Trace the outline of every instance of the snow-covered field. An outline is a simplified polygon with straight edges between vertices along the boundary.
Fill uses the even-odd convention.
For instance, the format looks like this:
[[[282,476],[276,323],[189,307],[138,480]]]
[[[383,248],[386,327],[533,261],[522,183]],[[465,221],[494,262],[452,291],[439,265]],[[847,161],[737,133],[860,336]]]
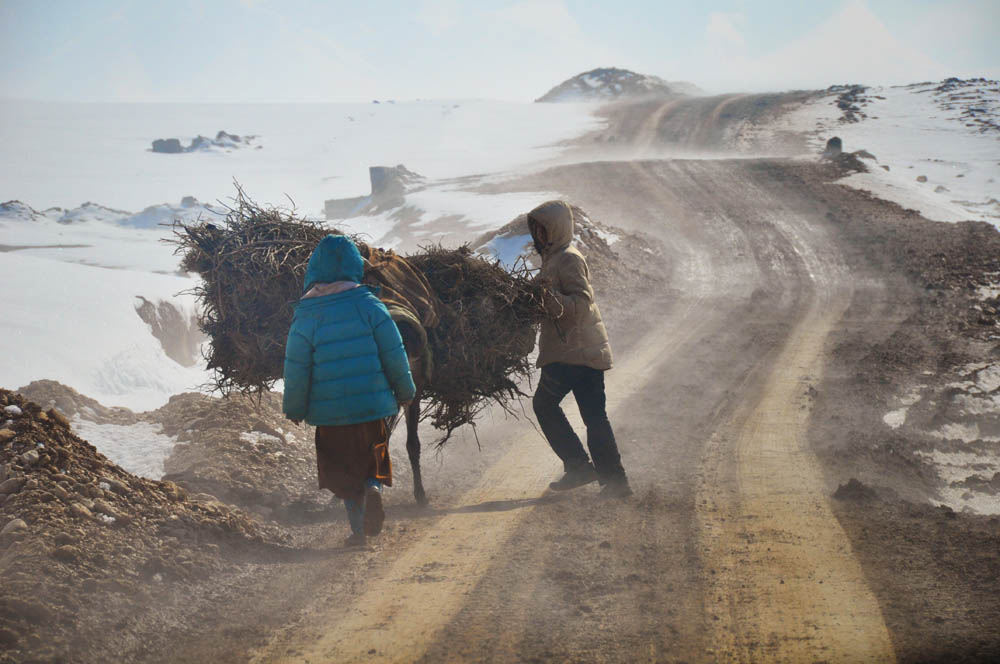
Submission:
[[[508,170],[558,154],[555,144],[594,127],[593,106],[584,104],[532,104],[458,100],[397,103],[281,105],[72,104],[0,101],[0,201],[18,199],[37,209],[54,207],[73,208],[88,200],[113,208],[135,211],[163,202],[178,203],[185,195],[211,202],[231,196],[234,177],[258,200],[277,204],[292,199],[303,214],[320,215],[326,199],[358,195],[369,191],[368,166],[405,164],[409,169],[433,179]],[[159,154],[149,151],[154,138],[178,138],[185,144],[199,134],[213,135],[221,129],[238,134],[254,134],[260,149],[209,150],[182,154]]]
[[[259,202],[288,205],[291,198],[301,213],[319,219],[326,199],[362,194],[369,191],[368,166],[404,164],[428,178],[426,187],[409,201],[431,219],[446,217],[473,233],[503,225],[539,197],[477,196],[440,180],[472,174],[512,170],[556,156],[560,150],[556,144],[593,128],[592,106],[466,101],[320,105],[177,105],[36,103],[0,102],[0,201],[21,201],[0,206],[0,278],[4,284],[0,322],[0,386],[15,389],[37,379],[55,379],[107,405],[143,410],[159,407],[173,394],[198,388],[210,378],[203,369],[182,366],[170,358],[137,313],[138,298],[171,303],[187,317],[195,310],[194,298],[182,293],[197,283],[190,275],[179,274],[173,248],[162,241],[171,234],[164,225],[176,218],[210,220],[225,210],[216,202],[232,196],[234,178]],[[251,147],[203,150],[182,154],[157,154],[150,150],[154,138],[179,138],[185,145],[198,134],[213,135],[219,130],[258,136]],[[376,240],[391,232],[394,221],[368,217],[352,221]],[[98,440],[122,438],[102,429],[89,432]],[[441,240],[440,232],[427,231],[423,238]]]
[[[842,111],[836,105],[838,93],[834,92],[809,102],[785,119],[789,128],[811,132],[814,137],[814,147],[818,152],[830,137],[841,136],[845,152],[852,152],[863,149],[873,154],[877,161],[866,160],[870,172],[852,175],[841,182],[919,211],[927,218],[940,221],[980,220],[1000,225],[1000,125],[1000,83],[991,81],[966,81],[944,86],[940,83],[923,83],[906,86],[868,88],[861,97],[860,109],[863,114],[859,122],[842,122]]]
[[[1000,224],[1000,126],[983,123],[1000,121],[1000,83],[993,81],[967,81],[948,85],[929,83],[883,88],[868,88],[861,98],[862,119],[858,122],[841,122],[842,112],[836,105],[836,93],[815,100],[794,113],[792,124],[814,130],[817,150],[831,136],[843,138],[845,151],[868,150],[877,160],[866,160],[870,172],[852,175],[841,182],[919,211],[926,217],[938,221],[974,220]]]
[[[159,342],[136,312],[137,296],[172,302],[184,312],[194,312],[194,297],[177,293],[195,285],[191,278],[132,269],[109,269],[14,252],[0,253],[0,281],[3,285],[0,343],[0,384],[13,390],[37,379],[53,378],[107,405],[121,405],[140,411],[160,407],[171,395],[197,388],[210,377],[203,369],[182,366],[168,357]]]

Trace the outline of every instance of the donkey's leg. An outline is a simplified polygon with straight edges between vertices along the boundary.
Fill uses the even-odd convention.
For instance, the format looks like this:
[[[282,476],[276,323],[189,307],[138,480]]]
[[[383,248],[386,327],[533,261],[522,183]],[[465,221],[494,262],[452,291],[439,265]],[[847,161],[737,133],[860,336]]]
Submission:
[[[406,412],[407,437],[406,446],[412,469],[413,475],[414,495],[418,504],[427,505],[427,500],[422,481],[420,462],[421,445],[418,435],[418,429],[420,410],[419,393],[411,403]]]

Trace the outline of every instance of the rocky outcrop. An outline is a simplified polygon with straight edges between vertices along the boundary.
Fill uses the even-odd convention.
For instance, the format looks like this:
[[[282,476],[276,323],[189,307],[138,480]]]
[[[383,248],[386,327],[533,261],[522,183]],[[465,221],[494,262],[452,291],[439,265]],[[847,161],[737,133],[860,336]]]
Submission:
[[[167,356],[179,364],[186,367],[194,366],[200,359],[200,347],[206,337],[199,327],[196,316],[183,313],[172,303],[160,300],[155,303],[141,296],[137,296],[136,311],[140,318],[150,326],[152,334],[161,344]]]
[[[0,204],[0,220],[27,221],[37,221],[47,219],[46,215],[33,209],[32,207],[18,200],[10,200]]]
[[[563,82],[535,101],[538,102],[573,102],[597,100],[604,101],[630,97],[696,95],[704,93],[693,84],[685,82],[668,82],[658,77],[639,74],[628,70],[613,68],[598,68],[575,76]]]
[[[168,139],[157,139],[152,142],[152,151],[154,152],[170,154],[181,153],[185,151],[185,149],[180,142],[179,139],[173,138]]]
[[[841,154],[843,150],[842,138],[838,137],[832,137],[827,141],[825,149],[822,154],[822,158],[831,159]]]
[[[371,191],[370,195],[344,199],[334,199],[325,201],[325,214],[327,219],[332,220],[343,219],[363,215],[374,214],[403,205],[405,194],[409,188],[423,181],[423,177],[400,164],[394,167],[380,166],[373,166],[369,168]]]
[[[228,133],[221,129],[216,135],[214,139],[200,135],[194,138],[188,146],[184,147],[178,138],[157,139],[153,141],[151,151],[156,153],[173,154],[219,149],[228,149],[249,147],[257,137],[252,135],[244,136]]]
[[[828,92],[839,93],[834,102],[841,112],[840,123],[856,123],[867,118],[867,114],[861,109],[871,101],[866,94],[869,89],[865,86],[852,84],[850,85],[836,85],[828,88]]]

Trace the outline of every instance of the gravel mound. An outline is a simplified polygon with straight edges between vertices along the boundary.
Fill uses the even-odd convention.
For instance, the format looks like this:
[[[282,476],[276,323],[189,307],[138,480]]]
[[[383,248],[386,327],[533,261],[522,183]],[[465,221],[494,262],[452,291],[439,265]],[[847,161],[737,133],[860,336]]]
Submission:
[[[226,503],[237,505],[261,518],[303,519],[312,514],[329,512],[329,494],[317,490],[315,453],[311,427],[296,427],[285,420],[281,411],[281,394],[268,391],[258,399],[239,395],[221,399],[191,392],[175,396],[162,408],[149,414],[151,419],[161,424],[166,435],[176,436],[178,442],[164,464],[164,479],[174,482],[195,494],[207,493]]]
[[[149,480],[129,474],[103,456],[93,446],[72,433],[67,417],[52,408],[46,410],[9,390],[0,390],[0,576],[0,650],[5,651],[0,661],[19,661],[30,653],[31,661],[72,660],[70,647],[92,638],[105,638],[96,622],[109,622],[102,629],[113,630],[122,616],[108,608],[146,594],[148,587],[175,581],[194,581],[225,565],[223,553],[253,545],[273,544],[285,540],[278,530],[262,527],[245,514],[206,497],[193,497],[175,483]],[[102,596],[101,610],[86,611],[87,605]]]

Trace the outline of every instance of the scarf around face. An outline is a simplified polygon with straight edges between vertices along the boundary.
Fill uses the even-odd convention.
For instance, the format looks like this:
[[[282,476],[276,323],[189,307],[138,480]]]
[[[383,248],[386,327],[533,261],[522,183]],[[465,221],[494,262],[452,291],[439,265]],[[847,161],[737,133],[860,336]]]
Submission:
[[[330,283],[315,283],[308,292],[303,295],[301,299],[313,298],[336,294],[348,291],[359,286],[358,283],[351,281],[338,281]]]

